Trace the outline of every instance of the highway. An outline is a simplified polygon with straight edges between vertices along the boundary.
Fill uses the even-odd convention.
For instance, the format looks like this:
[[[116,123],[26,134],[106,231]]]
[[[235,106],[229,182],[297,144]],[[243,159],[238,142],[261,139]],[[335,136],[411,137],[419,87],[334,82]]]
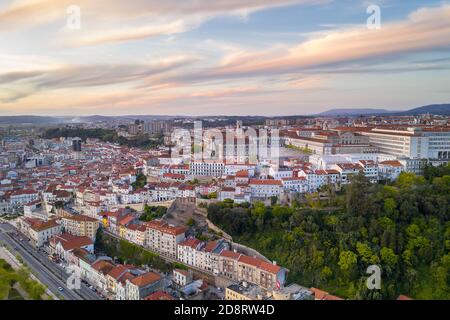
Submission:
[[[82,283],[80,290],[72,290],[67,288],[66,282],[69,275],[65,271],[61,266],[51,261],[45,253],[39,251],[29,244],[26,237],[10,224],[5,224],[0,222],[0,242],[3,242],[7,244],[14,254],[19,254],[22,258],[24,262],[33,272],[41,282],[47,286],[51,292],[58,296],[62,296],[66,300],[100,300],[103,299]],[[58,290],[58,288],[63,288],[63,291]],[[16,237],[15,232],[20,235]],[[20,238],[25,239],[20,242]]]

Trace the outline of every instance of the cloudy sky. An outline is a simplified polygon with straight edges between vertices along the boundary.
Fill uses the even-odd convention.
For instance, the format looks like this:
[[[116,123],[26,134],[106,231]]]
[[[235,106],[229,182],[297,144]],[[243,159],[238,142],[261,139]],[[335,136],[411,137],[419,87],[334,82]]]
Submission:
[[[450,102],[450,1],[410,0],[126,0],[0,0],[0,115],[34,114],[38,115],[147,114],[190,115],[277,115],[310,114],[336,107],[343,108],[374,107],[401,110],[428,104]],[[381,7],[381,29],[367,29],[367,9],[372,3]],[[80,8],[80,28],[76,29],[76,13],[68,9],[72,4]]]

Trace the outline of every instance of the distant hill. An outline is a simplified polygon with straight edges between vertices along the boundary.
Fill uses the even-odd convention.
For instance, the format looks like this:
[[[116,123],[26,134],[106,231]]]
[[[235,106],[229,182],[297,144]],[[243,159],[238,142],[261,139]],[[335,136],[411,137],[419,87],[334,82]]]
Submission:
[[[27,124],[36,125],[86,123],[120,121],[126,121],[133,122],[136,118],[144,121],[161,120],[166,120],[183,118],[183,116],[147,115],[104,116],[100,115],[84,116],[64,116],[60,117],[42,116],[22,115],[20,116],[0,116],[0,125],[25,125]],[[450,116],[450,104],[436,104],[416,108],[404,111],[390,111],[386,109],[368,108],[353,109],[349,108],[339,108],[333,109],[317,114],[316,116],[334,117],[341,116],[346,116],[355,117],[361,115],[390,115],[401,116],[426,114],[428,113],[438,115],[446,115]],[[237,120],[242,120],[246,123],[252,124],[258,122],[265,120],[263,119],[278,118],[287,119],[313,116],[284,116],[276,117],[254,116],[224,116],[190,117],[189,118],[215,119],[222,117],[230,122]]]
[[[336,108],[338,109],[333,109],[317,114],[317,116],[351,116],[366,115],[379,114],[383,114],[390,113],[390,111],[384,109],[366,108],[357,109],[343,108]]]
[[[65,119],[56,117],[42,116],[35,116],[26,115],[22,116],[0,116],[0,123],[1,125],[28,124],[38,125],[43,124],[54,124],[65,123],[66,121]]]
[[[431,105],[415,108],[407,111],[401,112],[398,114],[407,115],[415,115],[424,114],[428,113],[438,115],[450,115],[450,104],[434,104],[436,105]]]
[[[411,116],[430,113],[430,114],[441,115],[450,115],[450,104],[437,104],[433,105],[424,106],[404,111],[391,111],[384,109],[378,109],[374,108],[370,109],[366,108],[357,109],[341,108],[337,109],[333,109],[317,114],[317,116],[330,116],[328,117],[337,116],[348,116],[371,115],[398,115]]]

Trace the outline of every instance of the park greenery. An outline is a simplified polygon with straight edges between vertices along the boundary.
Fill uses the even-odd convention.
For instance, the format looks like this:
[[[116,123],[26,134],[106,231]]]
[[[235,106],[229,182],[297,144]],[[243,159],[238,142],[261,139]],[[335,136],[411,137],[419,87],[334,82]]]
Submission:
[[[30,274],[28,270],[23,267],[15,271],[4,259],[0,259],[0,300],[22,300],[26,299],[37,300],[41,300],[46,297],[44,286],[38,282],[30,278]],[[19,291],[16,287],[20,287],[24,293],[25,297]]]
[[[143,188],[147,183],[147,177],[142,173],[138,173],[136,176],[136,181],[132,183],[133,190],[137,190]]]
[[[314,151],[306,147],[301,147],[295,146],[291,144],[287,145],[286,147],[289,149],[295,150],[300,152],[301,153],[305,154],[310,155],[314,153]]]
[[[167,208],[163,206],[150,206],[146,204],[144,207],[144,211],[141,215],[139,219],[142,221],[152,221],[152,220],[161,218],[166,214],[167,210]]]
[[[112,129],[105,129],[97,128],[93,129],[73,128],[52,128],[47,130],[43,134],[43,138],[50,139],[64,137],[78,137],[85,141],[89,138],[98,139],[104,142],[117,143],[117,144],[131,148],[135,148],[150,149],[158,147],[164,144],[164,134],[157,134],[152,136],[144,135],[140,135],[130,139],[118,135],[116,131]]]
[[[345,298],[356,299],[393,299],[402,293],[417,299],[450,299],[450,166],[436,168],[426,167],[424,176],[417,176],[411,173],[402,173],[396,181],[388,184],[371,184],[362,173],[351,177],[351,183],[338,191],[328,186],[319,193],[308,195],[298,201],[293,201],[291,206],[272,205],[267,207],[262,203],[236,205],[230,200],[208,205],[208,218],[232,236],[234,241],[250,246],[290,270],[288,280],[305,286],[316,287]],[[368,267],[375,264],[382,268],[381,290],[368,290],[366,284]]]

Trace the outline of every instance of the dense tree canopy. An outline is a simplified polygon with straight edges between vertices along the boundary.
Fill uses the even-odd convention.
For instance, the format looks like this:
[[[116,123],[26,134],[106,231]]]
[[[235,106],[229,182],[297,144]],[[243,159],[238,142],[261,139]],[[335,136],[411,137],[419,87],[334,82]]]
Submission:
[[[390,185],[372,184],[361,174],[351,177],[352,183],[326,201],[314,200],[314,207],[309,201],[291,207],[276,205],[266,207],[261,203],[237,205],[230,201],[211,204],[208,208],[208,217],[236,240],[250,246],[289,269],[289,280],[307,286],[315,286],[347,298],[364,299],[396,298],[400,293],[423,299],[439,298],[450,299],[450,171],[448,166],[429,170],[425,178],[409,173],[402,173],[398,180]],[[367,267],[374,264],[379,265],[382,271],[382,285],[380,291],[369,291],[365,284]]]
[[[150,137],[146,135],[138,136],[132,139],[128,139],[122,136],[118,136],[117,131],[110,129],[100,129],[102,128],[90,129],[54,128],[44,131],[43,138],[49,139],[63,137],[80,137],[84,141],[89,138],[99,139],[105,142],[117,143],[123,146],[148,149],[157,147],[164,144],[164,135],[158,134]]]

